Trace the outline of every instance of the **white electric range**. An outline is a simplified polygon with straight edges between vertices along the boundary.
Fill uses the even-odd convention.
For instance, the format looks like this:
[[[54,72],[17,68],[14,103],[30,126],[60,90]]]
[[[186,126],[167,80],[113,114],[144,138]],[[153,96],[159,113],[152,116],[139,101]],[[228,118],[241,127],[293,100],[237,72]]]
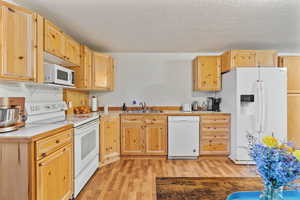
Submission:
[[[28,119],[26,123],[30,124],[32,126],[47,126],[57,124],[57,125],[61,124],[72,123],[74,127],[74,192],[74,196],[76,197],[97,169],[99,165],[99,114],[95,113],[76,115],[66,116],[65,111],[67,108],[66,103],[62,101],[58,102],[38,103],[28,103],[25,105],[28,116]]]

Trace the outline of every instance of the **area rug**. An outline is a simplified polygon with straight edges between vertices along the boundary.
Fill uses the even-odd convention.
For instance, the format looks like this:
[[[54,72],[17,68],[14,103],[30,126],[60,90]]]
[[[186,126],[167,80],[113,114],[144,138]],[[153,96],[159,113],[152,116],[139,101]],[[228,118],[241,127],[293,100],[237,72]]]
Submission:
[[[223,177],[217,178],[206,178],[202,177],[196,178],[191,178],[182,177],[178,178],[156,178],[156,182],[157,200],[226,200],[227,196],[233,192],[244,191],[253,191],[262,190],[263,186],[262,182],[260,178],[255,178],[233,177],[227,178]]]

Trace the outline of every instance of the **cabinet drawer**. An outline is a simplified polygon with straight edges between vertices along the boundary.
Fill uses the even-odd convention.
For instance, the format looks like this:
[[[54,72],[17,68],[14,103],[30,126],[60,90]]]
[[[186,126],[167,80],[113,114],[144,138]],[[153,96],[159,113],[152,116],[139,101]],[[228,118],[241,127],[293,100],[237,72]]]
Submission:
[[[201,132],[200,134],[202,139],[228,139],[228,132]]]
[[[229,130],[229,128],[227,124],[221,125],[217,125],[213,124],[215,125],[207,124],[201,124],[201,132],[228,132]]]
[[[142,122],[143,118],[142,116],[125,116],[121,118],[121,121],[124,122]]]
[[[72,129],[70,129],[65,131],[64,131],[53,136],[48,137],[44,139],[42,139],[36,142],[35,146],[36,152],[36,159],[38,160],[50,154],[66,144],[72,142]]]
[[[205,116],[201,117],[201,123],[229,123],[229,117],[227,116]]]
[[[229,150],[229,142],[228,140],[216,139],[209,139],[207,140],[201,140],[200,143],[200,154],[204,155],[213,154],[228,154]]]
[[[158,124],[167,123],[167,117],[163,116],[156,116],[154,117],[146,117],[144,118],[144,122],[147,124]]]

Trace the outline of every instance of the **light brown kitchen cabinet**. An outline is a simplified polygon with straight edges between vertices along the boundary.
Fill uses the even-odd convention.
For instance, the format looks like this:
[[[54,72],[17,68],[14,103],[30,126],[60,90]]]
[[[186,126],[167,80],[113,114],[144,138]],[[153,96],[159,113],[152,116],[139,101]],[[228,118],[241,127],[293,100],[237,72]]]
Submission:
[[[80,64],[81,59],[80,44],[73,39],[69,36],[67,35],[55,25],[51,22],[50,21],[45,19],[44,22],[44,50],[50,54],[60,58],[75,66],[79,66],[81,63]]]
[[[65,53],[64,58],[70,62],[78,66],[80,66],[81,58],[81,51],[80,44],[71,38],[66,36],[65,37]]]
[[[156,155],[156,154],[160,155],[164,155],[166,154],[166,150],[167,136],[166,134],[167,132],[165,123],[155,123],[151,124],[146,124],[145,129],[145,135],[146,139],[145,146],[145,153],[147,154]]]
[[[221,57],[219,56],[197,56],[193,61],[193,87],[194,91],[219,91],[221,88]]]
[[[237,67],[260,67],[258,66],[265,67],[276,67],[277,65],[277,52],[273,50],[232,50],[230,51],[224,52],[221,57],[222,69],[222,73],[229,71]]]
[[[278,63],[280,67],[286,67],[287,69],[287,81],[288,93],[300,93],[300,56],[282,56],[278,58]]]
[[[62,31],[56,26],[49,21],[45,19],[44,24],[44,40],[45,44],[44,45],[45,51],[58,57],[63,58],[65,54],[65,37]]]
[[[300,145],[300,133],[299,135],[300,125],[299,121],[300,115],[300,94],[288,94],[287,97],[287,107],[288,121],[287,119],[288,125],[287,123],[288,129],[288,141],[292,142],[295,146],[299,147]]]
[[[0,199],[19,200],[67,200],[72,198],[73,194],[73,130],[72,125],[66,125],[66,126],[37,135],[31,138],[0,138],[0,169],[1,173],[0,186]]]
[[[21,7],[15,6],[1,1],[0,4],[1,8],[0,13],[1,11],[1,39],[0,78],[5,79],[23,81],[34,81],[36,76],[35,72],[36,68],[36,14],[33,12],[28,10]]]
[[[121,154],[124,155],[167,155],[167,120],[166,116],[153,116],[149,117],[139,116],[122,116],[121,119],[121,129],[122,127],[121,134],[122,137],[121,142]]]
[[[96,90],[111,91],[114,89],[114,79],[115,69],[114,62],[111,56],[95,52],[93,53],[92,82],[92,88]]]
[[[102,117],[101,116],[100,125],[100,165],[102,166],[113,162],[120,159],[120,119],[119,115],[107,115]]]
[[[126,120],[122,120],[121,129],[121,154],[124,155],[140,155],[144,154],[144,130],[143,121],[140,119],[131,119],[124,119]]]
[[[81,62],[80,66],[72,67],[71,69],[75,71],[75,84],[76,88],[85,89],[92,89],[92,56],[93,54],[91,50],[86,46],[81,45]]]
[[[68,144],[68,145],[60,149],[52,154],[41,160],[37,162],[37,167],[36,165],[37,173],[37,199],[46,200],[69,200],[73,193],[73,188],[72,183],[73,175],[72,171],[73,171],[72,165],[73,167],[73,149],[72,144]]]
[[[204,116],[201,116],[200,128],[200,155],[227,155],[229,154],[230,142],[230,115],[208,115]]]

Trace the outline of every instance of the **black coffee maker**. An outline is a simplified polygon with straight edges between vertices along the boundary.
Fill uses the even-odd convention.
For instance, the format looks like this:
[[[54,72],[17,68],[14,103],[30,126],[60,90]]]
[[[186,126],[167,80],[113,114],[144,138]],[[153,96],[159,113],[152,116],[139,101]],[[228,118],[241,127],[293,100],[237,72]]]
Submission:
[[[209,97],[207,99],[207,110],[209,111],[220,112],[220,108],[221,98]]]

